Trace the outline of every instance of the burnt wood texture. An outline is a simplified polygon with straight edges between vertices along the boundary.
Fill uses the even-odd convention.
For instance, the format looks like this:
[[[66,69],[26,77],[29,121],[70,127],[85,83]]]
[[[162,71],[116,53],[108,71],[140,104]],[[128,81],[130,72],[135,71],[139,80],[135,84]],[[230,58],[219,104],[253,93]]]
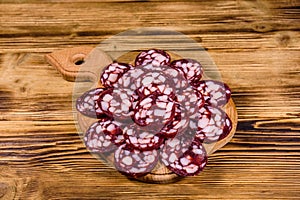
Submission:
[[[300,2],[296,0],[258,1],[245,0],[229,1],[190,1],[186,0],[148,1],[118,0],[90,1],[76,0],[72,1],[2,0],[0,6],[0,199],[236,199],[300,199],[300,193],[300,51],[299,28],[300,20]],[[199,176],[186,178],[171,184],[148,184],[129,180],[110,167],[96,159],[87,151],[76,130],[72,108],[72,94],[74,83],[65,81],[60,74],[44,60],[45,54],[68,47],[87,46],[94,46],[113,35],[132,28],[148,27],[152,26],[169,28],[182,32],[198,42],[206,49],[215,62],[221,72],[223,81],[231,87],[239,118],[236,133],[229,143],[209,157],[208,164],[204,171]]]

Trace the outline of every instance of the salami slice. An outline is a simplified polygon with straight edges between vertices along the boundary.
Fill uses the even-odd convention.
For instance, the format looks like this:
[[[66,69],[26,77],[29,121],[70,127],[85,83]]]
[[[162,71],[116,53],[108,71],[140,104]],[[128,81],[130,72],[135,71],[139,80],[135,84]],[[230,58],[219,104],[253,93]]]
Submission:
[[[132,67],[130,64],[123,63],[119,63],[115,62],[106,67],[103,71],[100,77],[100,80],[103,86],[106,87],[113,87],[113,86],[117,81],[118,83],[119,78],[123,76],[124,73],[133,68]]]
[[[165,95],[153,93],[141,99],[137,104],[134,110],[133,120],[139,125],[142,126],[146,126],[150,124],[154,124],[155,127],[158,128],[172,120],[175,114],[175,102],[167,95]]]
[[[105,117],[103,111],[101,110],[96,109],[96,102],[98,99],[100,94],[106,90],[105,88],[94,88],[96,89],[92,89],[86,92],[82,95],[76,100],[76,109],[82,114],[89,117],[96,118],[100,118]]]
[[[137,103],[140,100],[144,98],[149,95],[153,94],[160,95],[167,95],[169,98],[174,99],[175,99],[175,92],[173,88],[168,85],[170,84],[157,84],[153,83],[147,86],[142,86],[135,90],[134,93],[133,101]]]
[[[136,58],[135,62],[135,66],[141,66],[150,64],[157,67],[159,66],[168,65],[170,64],[170,55],[164,51],[162,50],[156,49],[152,49],[150,50],[142,51]]]
[[[204,136],[204,142],[206,143],[210,143],[215,142],[221,140],[227,136],[230,132],[232,128],[232,123],[230,119],[226,113],[221,109],[216,107],[207,106],[200,109],[200,116],[197,125],[197,130],[196,137],[201,138],[203,138],[203,134]]]
[[[122,121],[127,119],[130,118],[133,113],[131,110],[132,105],[131,96],[128,95],[128,91],[123,89],[109,88],[100,95],[97,101],[96,108],[98,110],[102,111],[102,112],[110,117],[112,117],[117,121]]]
[[[183,72],[177,69],[172,68],[168,67],[166,67],[163,69],[163,73],[172,80],[173,80],[174,84],[173,87],[177,90],[181,90],[182,88],[186,88],[190,85],[189,84],[184,75]]]
[[[115,84],[115,88],[127,89],[127,90],[132,92],[131,94],[138,88],[142,85],[141,84],[140,81],[135,81],[145,72],[143,69],[139,68],[133,68],[124,73],[122,77],[119,78],[117,83]]]
[[[122,145],[115,151],[114,158],[114,164],[116,168],[120,173],[133,177],[140,177],[145,175],[153,170],[156,165],[158,161],[158,154],[157,150],[146,151],[142,151],[134,149],[129,148],[127,145]]]
[[[199,81],[201,80],[203,74],[203,70],[201,65],[198,61],[191,59],[182,59],[178,60],[174,60],[171,64],[171,67],[178,69],[182,71],[185,77],[193,87],[199,85]]]
[[[161,160],[167,167],[169,169],[180,176],[191,176],[199,174],[203,169],[206,165],[207,161],[207,157],[206,152],[200,141],[197,140],[197,138],[192,139],[187,137],[181,136],[182,137],[177,137],[167,141],[161,153]]]
[[[179,105],[181,104],[176,103],[175,108],[175,114],[173,120],[172,120],[163,127],[160,131],[161,135],[165,137],[166,138],[173,138],[178,135],[184,134],[185,128],[186,128],[188,123],[189,123],[189,118],[186,114],[188,113]]]
[[[118,146],[126,142],[125,141],[125,140],[122,128],[121,129],[122,124],[121,123],[111,119],[104,121],[102,121],[98,123],[104,134],[110,136],[111,140],[114,144]]]
[[[92,152],[94,153],[98,153],[109,152],[116,149],[116,145],[112,142],[113,138],[113,135],[107,134],[104,133],[102,123],[103,122],[99,121],[92,124],[86,132],[84,139],[85,144],[87,148],[88,149]]]
[[[177,97],[178,102],[184,110],[185,111],[187,111],[187,115],[191,116],[192,115],[196,113],[199,109],[200,108],[204,105],[204,101],[203,97],[200,92],[195,92],[195,91],[192,87],[188,87],[182,90],[183,91],[178,92],[176,97]]]
[[[202,80],[204,81],[200,81],[200,83],[198,87],[196,87],[196,90],[203,95],[205,102],[206,105],[215,106],[222,106],[226,105],[229,100],[231,96],[231,91],[227,84],[225,84],[225,83],[213,80]]]
[[[147,127],[141,127],[135,124],[130,125],[124,128],[124,133],[125,141],[128,145],[129,147],[142,151],[149,150],[158,149],[163,142],[164,139],[160,136],[159,132],[156,131]]]

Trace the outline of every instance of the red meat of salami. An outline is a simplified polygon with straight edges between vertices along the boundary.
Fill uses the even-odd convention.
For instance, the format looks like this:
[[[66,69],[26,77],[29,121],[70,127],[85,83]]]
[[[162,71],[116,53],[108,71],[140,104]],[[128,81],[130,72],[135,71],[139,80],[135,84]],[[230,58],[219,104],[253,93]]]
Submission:
[[[120,173],[133,177],[140,177],[145,175],[153,170],[156,165],[158,161],[158,154],[157,150],[143,151],[138,150],[129,148],[127,145],[122,145],[115,151],[114,158],[114,164],[116,168]]]
[[[124,129],[124,135],[126,144],[130,147],[141,151],[157,149],[160,147],[164,140],[163,136],[162,138],[159,132],[150,128],[146,127],[141,127],[135,124],[131,124],[133,125],[126,126]]]
[[[156,49],[152,49],[150,50],[142,51],[136,58],[135,62],[135,66],[142,66],[150,64],[157,67],[159,66],[168,65],[170,64],[170,55],[164,51],[162,50]]]
[[[98,153],[109,152],[116,149],[117,146],[114,144],[113,139],[114,135],[112,134],[105,134],[103,130],[102,122],[100,121],[93,123],[86,132],[84,139],[85,144],[87,148],[88,149],[92,152],[94,153]]]
[[[105,91],[107,89],[103,88],[94,88],[96,89],[92,89],[86,92],[82,95],[76,100],[76,109],[82,114],[89,117],[96,118],[101,118],[105,115],[102,110],[96,109],[96,102],[98,99],[101,93]]]
[[[154,124],[155,127],[158,128],[163,125],[167,123],[172,120],[175,114],[175,103],[169,96],[165,95],[159,95],[161,94],[156,95],[155,93],[147,96],[140,100],[137,104],[134,109],[134,113],[133,118],[136,123],[141,126],[146,126],[150,124]]]
[[[215,142],[221,140],[227,136],[230,132],[232,128],[232,123],[230,119],[226,113],[221,109],[216,107],[206,106],[202,108],[199,110],[200,115],[198,119],[197,128],[196,138],[197,137],[202,139],[204,134],[204,142],[206,143],[210,143]]]
[[[186,111],[188,116],[190,116],[196,113],[204,104],[204,100],[202,95],[200,94],[202,93],[195,92],[195,91],[192,87],[188,87],[182,90],[176,95],[178,102],[181,106]]]
[[[201,65],[198,61],[191,59],[182,59],[178,60],[174,60],[171,64],[171,67],[178,69],[182,71],[186,79],[189,81],[190,85],[195,86],[199,85],[199,83],[201,79],[203,74],[203,70]]]
[[[118,63],[114,62],[106,67],[103,71],[101,75],[100,80],[103,86],[106,87],[112,87],[114,86],[117,81],[118,83],[119,78],[123,76],[124,72],[125,73],[133,67],[129,64],[123,63]]]
[[[189,117],[186,115],[187,113],[181,106],[179,103],[176,103],[175,108],[175,114],[173,120],[168,123],[160,130],[160,134],[166,138],[172,138],[178,135],[184,134],[185,128],[186,128],[188,123],[189,123]]]
[[[118,121],[122,121],[128,119],[133,113],[130,109],[132,106],[131,96],[128,95],[128,91],[121,89],[113,88],[109,88],[100,95],[97,101],[96,108],[104,113]]]
[[[167,141],[161,153],[161,160],[167,167],[169,169],[175,173],[180,176],[191,176],[199,174],[203,169],[206,165],[207,161],[207,157],[206,152],[200,141],[197,140],[197,138],[192,139],[184,136],[180,136]]]
[[[229,100],[231,96],[231,91],[227,84],[225,84],[225,83],[213,80],[202,80],[204,81],[200,81],[200,83],[198,87],[196,87],[196,90],[203,95],[205,102],[206,105],[215,106],[224,106]]]

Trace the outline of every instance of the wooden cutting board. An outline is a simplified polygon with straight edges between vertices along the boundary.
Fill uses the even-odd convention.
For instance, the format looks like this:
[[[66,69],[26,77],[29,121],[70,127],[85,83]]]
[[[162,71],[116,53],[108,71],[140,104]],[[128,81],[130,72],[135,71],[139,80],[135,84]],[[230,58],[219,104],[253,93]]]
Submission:
[[[88,47],[77,47],[75,48],[69,48],[53,52],[45,56],[46,60],[60,72],[65,80],[80,82],[89,81],[94,83],[90,89],[97,87],[103,87],[99,79],[99,76],[104,67],[112,62],[112,59],[104,52],[96,48]],[[231,98],[230,101],[224,106],[224,110],[232,121],[232,129],[228,136],[222,140],[211,144],[204,144],[208,156],[212,154],[229,142],[232,138],[235,132],[237,124],[237,113],[234,102]],[[151,183],[167,183],[174,182],[182,178],[169,170],[161,163],[158,163],[156,167],[148,174],[142,177],[136,178],[138,180]],[[80,129],[79,134],[83,140],[85,133],[91,124],[97,121],[97,120],[89,118],[77,112],[76,118]],[[128,52],[121,56],[116,61],[120,62],[134,64],[135,58],[139,52],[135,51],[136,52]],[[93,154],[96,158],[105,162],[112,166],[113,166],[113,154],[107,155],[108,154],[103,155]],[[168,51],[171,56],[172,60],[181,59],[181,56]],[[203,79],[211,79],[204,75]],[[83,94],[86,91],[82,91]]]

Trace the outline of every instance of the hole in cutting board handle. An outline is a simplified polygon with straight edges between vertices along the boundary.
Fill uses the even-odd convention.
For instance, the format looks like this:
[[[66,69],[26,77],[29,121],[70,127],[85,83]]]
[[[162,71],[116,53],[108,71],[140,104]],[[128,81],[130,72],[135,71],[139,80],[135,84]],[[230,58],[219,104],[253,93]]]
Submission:
[[[72,57],[72,61],[75,65],[79,66],[83,64],[85,61],[84,60],[86,56],[85,54],[77,54]]]

